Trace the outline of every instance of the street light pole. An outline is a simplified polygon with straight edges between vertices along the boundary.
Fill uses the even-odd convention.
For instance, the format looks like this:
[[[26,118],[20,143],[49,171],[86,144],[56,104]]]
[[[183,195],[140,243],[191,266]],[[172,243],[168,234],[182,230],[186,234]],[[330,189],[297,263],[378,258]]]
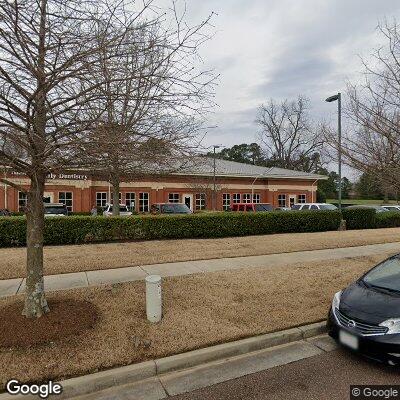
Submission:
[[[340,92],[337,94],[329,97],[324,101],[329,102],[338,101],[338,173],[339,177],[338,198],[338,202],[339,210],[341,210],[342,206],[342,146],[341,117],[341,94]]]
[[[342,145],[341,118],[341,93],[338,93],[338,165],[339,181],[338,196],[338,200],[339,210],[341,210],[342,206]]]
[[[221,147],[221,145],[213,145],[213,188],[212,205],[213,211],[216,211],[216,149]]]

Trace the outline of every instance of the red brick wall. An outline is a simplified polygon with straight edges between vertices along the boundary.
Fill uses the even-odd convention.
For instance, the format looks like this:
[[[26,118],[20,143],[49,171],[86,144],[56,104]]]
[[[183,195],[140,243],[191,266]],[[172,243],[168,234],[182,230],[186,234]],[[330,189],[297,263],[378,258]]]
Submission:
[[[306,194],[307,202],[316,201],[316,195],[314,190],[314,200],[310,189],[314,181],[287,179],[272,180],[258,179],[255,183],[253,178],[224,178],[218,177],[216,182],[217,186],[217,200],[216,205],[218,210],[222,210],[223,202],[222,197],[223,193],[229,193],[232,199],[234,193],[246,194],[252,192],[252,185],[254,181],[254,194],[260,194],[260,202],[271,203],[274,207],[278,206],[278,194],[287,194],[287,205],[289,205],[289,195]],[[139,203],[139,192],[146,192],[150,193],[150,204],[160,202],[168,202],[168,193],[179,193],[181,202],[183,194],[193,194],[193,207],[195,202],[195,193],[206,193],[206,209],[212,209],[212,179],[186,176],[169,176],[154,178],[143,178],[136,180],[134,184],[140,187],[126,187],[123,183],[121,189],[123,203],[125,203],[125,192],[136,192],[136,208]],[[96,202],[96,192],[109,192],[108,184],[96,186],[96,182],[84,181],[77,181],[73,182],[66,180],[58,185],[52,184],[51,180],[46,185],[45,191],[53,193],[54,202],[58,202],[58,191],[68,191],[73,193],[73,212],[88,212]],[[11,211],[18,211],[18,192],[15,188],[7,186],[7,208]],[[4,185],[0,185],[0,208],[5,208],[4,193]],[[161,187],[158,189],[149,187],[150,183]],[[261,186],[271,186],[272,190],[267,190]],[[234,185],[240,188],[233,188],[228,185]],[[278,188],[283,185],[287,188]],[[144,186],[139,186],[141,181]],[[169,185],[172,187],[164,187]]]

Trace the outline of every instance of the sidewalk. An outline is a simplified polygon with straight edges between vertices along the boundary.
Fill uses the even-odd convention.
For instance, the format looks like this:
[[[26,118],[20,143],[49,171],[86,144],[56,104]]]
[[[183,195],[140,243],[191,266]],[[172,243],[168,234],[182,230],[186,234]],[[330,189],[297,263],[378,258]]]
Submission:
[[[226,270],[231,270],[249,267],[258,267],[263,268],[272,266],[316,261],[373,255],[388,252],[400,252],[400,242],[353,247],[305,251],[265,255],[190,261],[149,265],[103,270],[61,274],[57,275],[49,275],[45,277],[45,286],[48,291],[116,283],[143,280],[146,276],[156,274],[163,277],[195,274]],[[16,278],[18,279],[0,280],[0,297],[8,296],[23,292],[25,287],[25,278]]]

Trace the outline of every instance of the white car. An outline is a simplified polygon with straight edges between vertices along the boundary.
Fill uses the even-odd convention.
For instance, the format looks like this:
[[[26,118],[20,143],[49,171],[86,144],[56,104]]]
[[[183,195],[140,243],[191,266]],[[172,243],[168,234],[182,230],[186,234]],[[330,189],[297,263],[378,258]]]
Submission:
[[[382,205],[382,207],[389,211],[391,211],[400,212],[400,205]]]
[[[132,213],[128,208],[126,205],[120,204],[119,207],[119,215],[122,216],[131,216],[132,214]],[[113,215],[113,205],[111,204],[107,204],[105,209],[103,212],[103,216],[104,216],[108,217]]]
[[[292,210],[299,210],[303,211],[308,210],[337,210],[337,208],[335,205],[328,203],[297,203],[292,206]]]

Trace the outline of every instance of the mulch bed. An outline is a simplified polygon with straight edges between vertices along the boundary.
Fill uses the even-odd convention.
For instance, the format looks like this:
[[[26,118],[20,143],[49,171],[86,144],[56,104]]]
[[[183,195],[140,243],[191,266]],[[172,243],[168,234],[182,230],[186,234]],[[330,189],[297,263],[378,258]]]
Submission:
[[[9,304],[0,309],[0,348],[14,348],[12,347],[25,348],[35,346],[42,344],[49,344],[60,341],[68,337],[78,335],[85,331],[94,327],[98,318],[98,311],[96,306],[92,302],[70,299],[60,301],[58,300],[49,301],[49,305],[51,312],[37,319],[31,319],[27,318],[21,314],[23,307],[23,302],[19,301]]]

